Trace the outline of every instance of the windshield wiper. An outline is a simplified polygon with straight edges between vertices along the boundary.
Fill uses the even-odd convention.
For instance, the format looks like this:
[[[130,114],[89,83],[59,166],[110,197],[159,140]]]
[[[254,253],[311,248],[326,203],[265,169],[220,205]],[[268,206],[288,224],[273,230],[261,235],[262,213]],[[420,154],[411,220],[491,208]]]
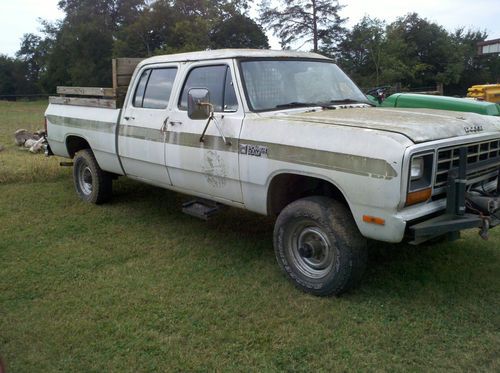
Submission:
[[[282,108],[290,108],[307,107],[316,106],[321,108],[326,109],[332,108],[333,105],[344,104],[370,104],[368,103],[357,100],[351,99],[343,99],[339,100],[333,100],[326,102],[303,102],[295,101],[283,104],[276,105],[275,108],[279,109]]]
[[[347,98],[348,99],[330,100],[329,103],[334,105],[337,104],[368,104],[368,102],[365,102],[358,100]]]
[[[294,108],[299,107],[318,106],[322,106],[322,105],[317,103],[301,102],[293,101],[295,102],[290,102],[288,103],[276,105],[275,108]]]

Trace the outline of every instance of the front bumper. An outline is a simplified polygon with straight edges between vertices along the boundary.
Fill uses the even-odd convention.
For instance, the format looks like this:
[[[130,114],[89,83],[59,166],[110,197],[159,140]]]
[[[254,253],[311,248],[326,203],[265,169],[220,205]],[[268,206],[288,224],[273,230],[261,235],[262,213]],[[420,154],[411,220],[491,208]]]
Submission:
[[[450,241],[459,238],[461,230],[473,228],[481,228],[480,233],[481,237],[487,239],[489,229],[500,224],[500,210],[492,211],[480,210],[472,206],[471,203],[473,197],[469,197],[466,190],[467,184],[467,174],[474,171],[499,162],[497,158],[487,164],[483,163],[471,166],[467,164],[467,146],[460,148],[460,158],[458,167],[449,171],[446,202],[446,209],[444,213],[426,220],[408,224],[411,244],[419,244],[429,240],[442,236],[446,236]],[[498,165],[498,173],[496,190],[486,198],[491,198],[491,202],[497,201],[500,194],[500,165]]]
[[[473,228],[480,228],[480,236],[487,239],[488,235],[488,230],[500,224],[500,220],[493,216],[485,216],[469,213],[462,215],[450,214],[447,213],[416,224],[409,227],[412,237],[411,244],[419,244],[438,237],[446,235],[449,240],[453,240],[459,238],[459,233],[461,230]]]

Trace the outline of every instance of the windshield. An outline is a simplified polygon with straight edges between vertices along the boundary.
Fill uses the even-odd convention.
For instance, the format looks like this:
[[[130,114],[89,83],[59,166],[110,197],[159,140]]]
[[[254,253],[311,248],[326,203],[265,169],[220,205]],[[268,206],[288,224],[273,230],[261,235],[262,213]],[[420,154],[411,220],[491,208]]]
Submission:
[[[369,103],[367,99],[359,89],[339,67],[330,61],[302,60],[291,60],[275,59],[273,60],[246,60],[241,62],[242,73],[250,108],[255,111],[262,111],[290,107],[311,106],[318,105],[325,106],[346,103]]]

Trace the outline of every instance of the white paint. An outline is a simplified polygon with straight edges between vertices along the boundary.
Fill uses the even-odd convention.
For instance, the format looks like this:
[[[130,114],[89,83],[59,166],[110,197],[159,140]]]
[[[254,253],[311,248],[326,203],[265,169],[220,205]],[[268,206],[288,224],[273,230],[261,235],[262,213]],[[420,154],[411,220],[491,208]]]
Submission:
[[[178,55],[154,57],[143,62],[141,66],[184,60],[180,66],[167,110],[140,113],[130,108],[123,109],[125,113],[144,116],[137,124],[146,128],[158,128],[166,116],[177,124],[168,126],[167,130],[170,134],[181,133],[200,135],[207,121],[188,119],[187,112],[177,109],[177,103],[185,77],[191,66],[226,63],[231,67],[239,104],[238,112],[218,114],[221,129],[228,138],[270,144],[268,158],[242,154],[236,151],[226,151],[220,147],[200,146],[196,143],[182,144],[155,142],[131,138],[119,139],[126,153],[123,159],[135,179],[190,194],[200,196],[263,214],[267,214],[268,190],[273,177],[281,173],[294,173],[323,179],[335,185],[345,196],[360,231],[365,237],[390,242],[402,240],[407,220],[425,216],[445,208],[441,201],[404,208],[404,201],[406,197],[410,159],[414,153],[433,151],[437,148],[500,137],[500,119],[464,113],[459,115],[481,124],[487,129],[484,134],[463,135],[452,128],[448,134],[436,140],[430,136],[423,144],[414,144],[404,133],[420,126],[432,132],[432,122],[439,123],[455,114],[439,111],[425,111],[420,115],[418,110],[405,109],[389,110],[373,108],[356,108],[332,111],[314,112],[307,108],[257,114],[249,112],[244,99],[237,66],[231,58],[238,56],[308,56],[300,53],[264,51],[224,50]],[[375,159],[386,161],[398,176],[385,178],[373,174],[361,175],[350,169],[342,171],[314,161],[300,162],[300,149],[285,161],[273,158],[273,144]],[[79,134],[88,140],[101,167],[107,171],[116,172],[118,160],[114,144],[114,135],[81,128],[58,126],[48,123],[49,144],[56,155],[67,156],[63,143],[67,134]],[[68,106],[50,104],[46,114],[102,121],[117,121],[118,110]],[[361,217],[365,214],[382,217],[387,223],[383,226],[364,223]],[[221,138],[220,130],[212,123],[208,126],[207,135]],[[136,89],[133,82],[130,91]],[[369,112],[370,126],[366,116]],[[237,150],[239,144],[232,144]],[[170,180],[166,179],[167,169]]]

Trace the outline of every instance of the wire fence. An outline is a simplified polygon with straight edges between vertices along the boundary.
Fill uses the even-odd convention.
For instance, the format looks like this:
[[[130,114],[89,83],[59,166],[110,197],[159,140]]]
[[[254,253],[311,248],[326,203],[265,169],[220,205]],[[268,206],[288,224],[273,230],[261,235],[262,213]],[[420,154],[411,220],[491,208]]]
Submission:
[[[53,96],[55,94],[12,94],[8,95],[0,95],[0,100],[7,101],[34,101],[42,99],[48,99],[49,96]]]

